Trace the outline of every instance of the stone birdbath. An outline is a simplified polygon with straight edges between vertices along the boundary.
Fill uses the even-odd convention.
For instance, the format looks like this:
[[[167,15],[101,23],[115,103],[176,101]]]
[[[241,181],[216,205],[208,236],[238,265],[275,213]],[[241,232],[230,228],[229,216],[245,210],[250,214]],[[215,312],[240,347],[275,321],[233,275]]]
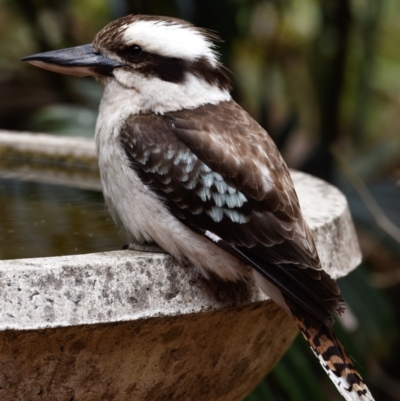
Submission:
[[[284,354],[298,333],[296,325],[290,317],[252,284],[229,284],[212,279],[191,281],[189,273],[166,254],[122,250],[112,252],[43,258],[0,261],[0,400],[99,401],[142,401],[175,400],[240,401],[258,384]],[[99,189],[99,185],[94,144],[92,140],[0,131],[0,172],[35,180]],[[345,276],[360,263],[361,257],[357,239],[345,197],[333,186],[303,173],[292,172],[293,178],[304,214],[313,232],[323,267],[336,279]],[[22,159],[30,169],[20,168]]]

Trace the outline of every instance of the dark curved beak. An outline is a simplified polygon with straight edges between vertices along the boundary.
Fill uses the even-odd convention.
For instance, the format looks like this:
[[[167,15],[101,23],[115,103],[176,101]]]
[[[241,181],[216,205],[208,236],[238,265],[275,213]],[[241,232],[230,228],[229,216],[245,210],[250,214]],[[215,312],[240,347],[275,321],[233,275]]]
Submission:
[[[21,61],[26,61],[35,66],[48,70],[60,73],[82,77],[87,76],[112,76],[112,73],[115,68],[126,66],[127,65],[118,61],[107,58],[94,50],[91,44],[90,44],[80,46],[36,54],[22,58]]]

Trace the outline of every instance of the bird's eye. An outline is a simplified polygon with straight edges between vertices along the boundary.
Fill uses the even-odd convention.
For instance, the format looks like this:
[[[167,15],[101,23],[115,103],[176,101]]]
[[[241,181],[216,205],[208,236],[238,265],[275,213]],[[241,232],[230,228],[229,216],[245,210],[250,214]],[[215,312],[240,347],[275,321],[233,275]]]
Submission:
[[[140,56],[142,55],[143,51],[138,45],[133,45],[129,47],[128,47],[125,52],[127,57],[131,59],[132,60],[136,59]]]

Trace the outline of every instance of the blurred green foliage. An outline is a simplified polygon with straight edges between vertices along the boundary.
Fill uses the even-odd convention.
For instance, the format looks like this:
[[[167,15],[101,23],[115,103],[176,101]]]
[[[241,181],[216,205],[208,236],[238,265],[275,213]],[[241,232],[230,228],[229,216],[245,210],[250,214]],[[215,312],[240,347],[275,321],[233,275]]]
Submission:
[[[356,223],[365,257],[363,265],[348,277],[339,282],[352,313],[337,323],[337,331],[355,359],[358,367],[378,400],[400,400],[400,355],[399,319],[400,247],[398,229],[400,225],[400,156],[400,23],[400,2],[396,0],[146,0],[65,0],[56,2],[48,0],[1,0],[0,8],[0,127],[19,130],[33,130],[67,134],[92,135],[101,91],[93,80],[65,77],[31,68],[18,61],[23,55],[90,42],[98,30],[111,20],[129,13],[149,13],[181,17],[201,26],[218,31],[224,40],[221,46],[222,60],[233,72],[235,99],[257,119],[272,135],[290,166],[312,173],[336,184],[346,193]],[[269,400],[336,400],[340,398],[304,342],[299,338],[264,382],[248,397],[246,401]],[[395,227],[388,231],[385,215]],[[367,199],[372,194],[375,207]]]

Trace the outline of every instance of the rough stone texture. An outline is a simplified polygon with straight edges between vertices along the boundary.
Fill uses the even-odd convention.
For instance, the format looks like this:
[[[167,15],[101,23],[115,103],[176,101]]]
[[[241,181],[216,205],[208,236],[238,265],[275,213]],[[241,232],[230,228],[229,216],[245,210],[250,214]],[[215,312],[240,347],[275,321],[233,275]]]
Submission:
[[[286,314],[251,284],[229,284],[201,279],[191,282],[187,271],[179,266],[167,255],[125,251],[50,258],[0,261],[0,400],[94,401],[181,400],[240,401],[266,375],[283,354],[297,333],[296,325]],[[315,178],[293,171],[293,177],[305,216],[313,231],[323,266],[336,278],[345,275],[360,262],[360,252],[345,198],[338,190]],[[0,153],[4,146],[0,140]]]
[[[228,291],[229,285],[222,291],[213,289],[209,282],[198,281],[195,285],[190,284],[188,272],[175,264],[172,258],[164,254],[155,254],[126,251],[115,252],[58,257],[0,261],[0,330],[24,330],[74,325],[124,321],[161,316],[171,316],[233,306],[265,299],[258,289],[248,287],[247,292]],[[336,279],[357,266],[360,261],[360,251],[345,199],[338,190],[320,180],[301,173],[292,173],[294,178],[305,216],[313,231],[323,266]],[[321,204],[315,206],[317,199]],[[218,293],[217,299],[212,293]]]
[[[10,158],[14,157],[34,159],[37,162],[44,162],[51,160],[61,163],[66,162],[82,164],[95,165],[97,157],[95,150],[95,145],[93,140],[89,138],[58,136],[38,133],[20,132],[16,132],[0,130],[0,153],[3,157]]]
[[[198,400],[229,401],[242,400],[272,367],[296,336],[296,328],[290,318],[271,302],[262,302],[232,309],[170,317],[147,319],[121,323],[95,325],[22,332],[5,331],[0,340],[0,396],[1,400],[96,401],[122,400],[131,401]]]
[[[292,176],[304,216],[309,225],[312,230],[318,251],[319,256],[323,267],[332,277],[336,279],[345,275],[360,264],[361,260],[361,252],[348,206],[345,196],[335,187],[328,184],[324,181],[304,173],[291,171]]]
[[[77,187],[85,189],[101,190],[101,187],[97,164],[97,158],[94,141],[90,138],[70,137],[33,133],[25,133],[0,130],[0,177],[5,178],[18,179],[55,184]]]
[[[178,266],[172,258],[165,254],[153,254],[130,251],[116,251],[104,253],[58,257],[0,261],[0,330],[27,330],[71,326],[76,325],[128,321],[220,310],[229,307],[238,307],[254,302],[262,301],[267,298],[255,286],[248,286],[243,283],[233,284],[223,284],[214,280],[199,279],[192,283],[187,270]]]

